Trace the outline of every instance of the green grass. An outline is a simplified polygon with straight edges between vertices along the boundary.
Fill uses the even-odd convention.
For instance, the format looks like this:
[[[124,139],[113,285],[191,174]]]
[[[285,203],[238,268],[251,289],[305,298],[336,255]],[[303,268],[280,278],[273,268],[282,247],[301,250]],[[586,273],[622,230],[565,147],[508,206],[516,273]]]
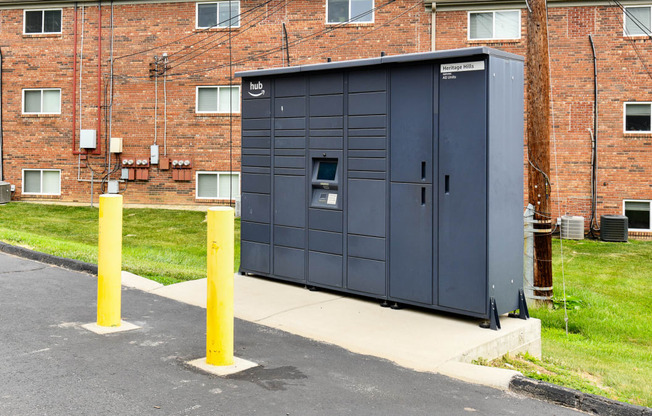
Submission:
[[[627,243],[607,243],[596,241],[564,241],[564,279],[562,279],[560,240],[553,240],[553,252],[555,309],[531,309],[531,315],[542,320],[543,356],[540,361],[530,356],[506,357],[487,364],[517,369],[528,376],[588,392],[644,406],[652,406],[652,248],[652,241],[631,241]],[[205,212],[146,209],[125,209],[123,215],[123,269],[166,284],[206,277],[206,231]],[[73,207],[13,202],[0,207],[0,241],[60,256],[91,262],[97,262],[98,210],[87,207]],[[239,267],[240,222],[236,220],[235,238],[236,242],[235,269]],[[563,281],[567,295],[569,335],[566,334],[563,304]]]
[[[206,277],[206,212],[151,209],[127,209],[123,210],[123,247],[122,266],[124,270],[167,284]],[[98,208],[47,205],[13,202],[5,205],[0,205],[0,241],[59,256],[97,263]],[[239,269],[239,258],[240,222],[236,218],[235,231],[235,269]]]
[[[553,275],[555,307],[531,309],[530,315],[542,321],[542,361],[530,357],[505,357],[490,364],[492,365],[517,369],[528,376],[638,405],[652,407],[652,285],[652,241],[632,241],[625,243],[608,243],[597,241],[563,241],[564,265],[564,278],[562,278],[561,241],[553,240]],[[565,329],[565,315],[562,302],[564,280],[566,285],[568,322],[568,336]]]

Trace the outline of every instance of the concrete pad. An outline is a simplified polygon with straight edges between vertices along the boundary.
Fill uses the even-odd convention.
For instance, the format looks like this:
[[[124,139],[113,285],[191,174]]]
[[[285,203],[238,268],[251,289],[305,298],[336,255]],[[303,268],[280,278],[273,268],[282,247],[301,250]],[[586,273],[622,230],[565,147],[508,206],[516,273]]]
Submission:
[[[478,328],[479,320],[430,311],[411,309],[394,310],[380,307],[378,301],[339,295],[326,292],[311,292],[300,286],[257,277],[244,276],[236,274],[234,278],[234,314],[239,318],[316,340],[337,345],[353,352],[387,359],[401,366],[419,371],[442,372],[454,377],[458,371],[461,379],[504,389],[508,379],[515,373],[499,371],[500,369],[451,366],[447,363],[469,363],[479,358],[490,360],[511,353],[527,352],[540,358],[541,352],[540,320],[535,319],[523,320],[501,316],[501,331]],[[202,279],[155,289],[152,293],[201,307],[206,305],[206,280]]]
[[[206,357],[205,357],[187,362],[187,364],[208,373],[223,377],[229,375],[241,372],[258,366],[258,364],[247,360],[236,357],[234,357],[234,364],[229,366],[214,366],[206,363]]]
[[[142,328],[141,327],[130,323],[125,321],[121,321],[121,325],[116,327],[106,327],[97,325],[97,323],[90,323],[82,325],[82,327],[88,330],[97,334],[104,335],[116,333],[129,331]]]
[[[144,291],[148,292],[156,289],[164,287],[162,284],[126,271],[122,271],[121,276],[122,287],[123,286]]]

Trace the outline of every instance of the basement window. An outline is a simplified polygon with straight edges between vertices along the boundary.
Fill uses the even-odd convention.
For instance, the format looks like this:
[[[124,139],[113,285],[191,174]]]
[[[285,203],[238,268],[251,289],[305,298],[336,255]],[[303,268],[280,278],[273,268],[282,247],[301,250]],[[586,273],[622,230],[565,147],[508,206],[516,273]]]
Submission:
[[[240,1],[217,1],[219,2],[203,3],[197,3],[196,14],[196,28],[200,29],[238,27],[240,26]]]
[[[198,86],[196,90],[196,113],[240,113],[240,86]]]
[[[628,229],[635,231],[652,231],[651,208],[652,201],[632,200],[625,200],[623,203],[623,208],[624,214],[628,219]]]
[[[652,35],[652,6],[644,6],[638,7],[624,7],[624,36],[648,36]]]
[[[652,103],[631,102],[624,104],[624,133],[648,133],[652,132]]]
[[[236,172],[196,172],[196,199],[211,199],[234,200],[240,197],[240,174]]]
[[[485,40],[508,39],[520,39],[521,35],[521,14],[519,10],[507,10],[503,11],[469,12],[468,17],[468,40]]]
[[[327,0],[326,4],[327,10],[327,23],[331,24],[346,23],[374,23],[374,0]]]
[[[23,89],[23,114],[61,114],[61,89],[55,88],[48,88],[46,89]]]
[[[56,169],[23,169],[22,188],[22,193],[25,195],[60,195],[60,183],[61,171]]]
[[[62,31],[62,9],[53,9],[47,10],[24,10],[24,34],[60,34]]]

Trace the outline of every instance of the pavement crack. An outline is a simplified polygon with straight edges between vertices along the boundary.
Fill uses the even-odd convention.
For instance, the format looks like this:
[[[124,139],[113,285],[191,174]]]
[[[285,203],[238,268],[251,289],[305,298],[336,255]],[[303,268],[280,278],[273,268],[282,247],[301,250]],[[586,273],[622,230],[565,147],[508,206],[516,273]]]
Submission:
[[[40,267],[31,269],[19,270],[6,271],[0,272],[0,274],[12,274],[23,273],[32,272],[36,271],[43,270],[49,267],[50,266],[42,266]]]
[[[342,299],[342,297],[338,297],[336,298],[318,302],[294,307],[279,311],[264,317],[258,319],[252,322],[259,323],[265,320],[278,315],[306,307],[318,305],[327,303]]]

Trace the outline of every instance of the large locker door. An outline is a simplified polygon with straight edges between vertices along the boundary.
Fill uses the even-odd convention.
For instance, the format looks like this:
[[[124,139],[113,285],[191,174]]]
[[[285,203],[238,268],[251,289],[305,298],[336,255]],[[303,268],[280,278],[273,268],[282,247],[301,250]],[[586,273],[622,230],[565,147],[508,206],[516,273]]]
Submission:
[[[433,212],[432,197],[432,185],[426,184],[422,185],[416,184],[392,183],[390,210],[391,214],[390,225],[390,297],[408,301],[429,304],[433,304],[432,229]]]
[[[486,243],[487,205],[486,146],[487,128],[486,64],[482,60],[473,66],[474,70],[447,72],[442,68],[440,79],[439,189],[438,194],[439,210],[438,233],[439,247],[438,294],[440,306],[481,314],[485,314],[487,309]],[[451,65],[447,68],[455,68],[459,65]]]
[[[435,170],[433,163],[433,116],[434,112],[433,73],[432,63],[394,68],[391,73],[390,153],[391,157],[389,271],[389,296],[394,299],[433,305],[433,265],[437,263],[433,258],[433,223],[434,215],[432,178]]]

